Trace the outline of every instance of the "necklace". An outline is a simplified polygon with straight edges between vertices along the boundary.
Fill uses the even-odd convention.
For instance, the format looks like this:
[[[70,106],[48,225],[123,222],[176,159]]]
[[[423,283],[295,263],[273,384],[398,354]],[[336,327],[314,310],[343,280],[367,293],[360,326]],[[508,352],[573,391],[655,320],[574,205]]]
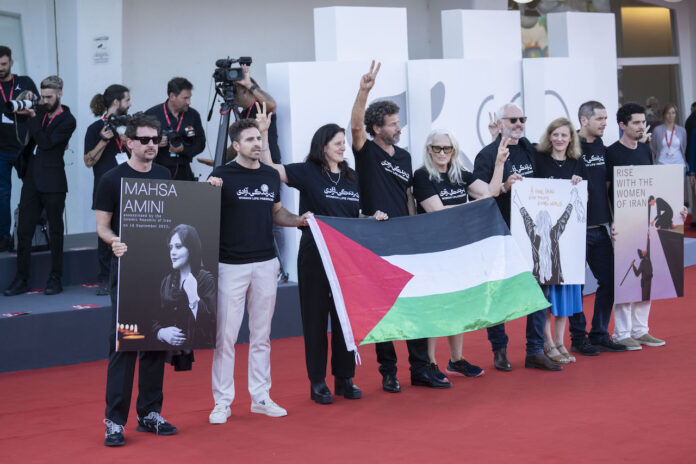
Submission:
[[[327,176],[332,183],[337,186],[340,181],[341,176],[341,172],[339,170],[338,174],[338,177],[336,181],[335,182],[331,176],[332,173],[331,172],[327,170],[327,172],[326,170]]]
[[[566,158],[561,161],[555,159],[555,158],[551,158],[558,167],[562,167],[565,163],[567,159],[568,158]]]

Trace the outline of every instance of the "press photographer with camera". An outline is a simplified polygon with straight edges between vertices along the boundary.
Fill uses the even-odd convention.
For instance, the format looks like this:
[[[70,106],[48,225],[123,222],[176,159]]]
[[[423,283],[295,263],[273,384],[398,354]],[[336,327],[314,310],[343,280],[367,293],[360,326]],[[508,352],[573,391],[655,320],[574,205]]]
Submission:
[[[26,133],[26,127],[18,122],[14,114],[15,108],[20,109],[33,99],[37,97],[39,93],[32,79],[27,76],[19,76],[12,73],[13,62],[11,49],[5,46],[0,46],[0,89],[3,101],[2,103],[0,127],[0,252],[8,250],[12,248],[10,232],[11,218],[11,178],[12,170],[25,143]]]
[[[199,113],[190,106],[193,86],[191,82],[181,77],[175,77],[168,82],[167,89],[168,98],[164,103],[156,105],[149,109],[145,113],[156,117],[162,125],[162,140],[159,145],[159,150],[155,162],[168,168],[173,180],[195,180],[190,165],[193,158],[204,150],[206,140]]]
[[[27,116],[26,124],[30,138],[29,142],[20,154],[19,175],[23,182],[19,205],[17,261],[17,271],[14,281],[3,293],[7,296],[18,295],[29,290],[28,284],[32,238],[42,210],[46,210],[50,235],[51,269],[44,293],[48,296],[62,292],[61,276],[62,270],[63,236],[64,231],[63,214],[68,187],[64,167],[64,152],[76,127],[76,121],[67,106],[61,105],[63,82],[58,76],[49,76],[41,82],[41,99],[37,108],[31,108],[17,111],[18,115]]]
[[[125,127],[129,119],[128,112],[131,105],[129,89],[123,85],[113,84],[106,88],[103,94],[95,94],[90,103],[90,108],[94,115],[100,118],[89,126],[85,134],[84,147],[84,164],[93,170],[94,180],[92,209],[95,209],[97,187],[102,176],[107,171],[128,160],[129,156],[125,140]],[[109,277],[111,257],[111,247],[98,238],[98,253],[99,269],[98,280],[100,285],[97,291],[97,295],[109,295]]]

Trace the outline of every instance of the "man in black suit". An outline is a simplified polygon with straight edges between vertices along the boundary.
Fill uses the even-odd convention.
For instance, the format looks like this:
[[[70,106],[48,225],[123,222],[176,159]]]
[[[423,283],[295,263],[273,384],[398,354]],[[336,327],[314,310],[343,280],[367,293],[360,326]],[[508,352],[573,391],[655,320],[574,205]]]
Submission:
[[[63,81],[57,76],[49,76],[40,83],[41,100],[37,110],[31,109],[17,113],[28,118],[26,124],[31,139],[20,155],[19,176],[23,182],[19,205],[17,261],[17,272],[14,280],[4,293],[5,296],[18,295],[29,290],[28,284],[32,238],[42,210],[46,209],[50,235],[51,269],[44,293],[48,296],[62,292],[61,276],[62,272],[63,232],[64,226],[62,218],[67,190],[67,181],[64,168],[64,153],[72,134],[76,127],[76,121],[68,107],[61,104]]]

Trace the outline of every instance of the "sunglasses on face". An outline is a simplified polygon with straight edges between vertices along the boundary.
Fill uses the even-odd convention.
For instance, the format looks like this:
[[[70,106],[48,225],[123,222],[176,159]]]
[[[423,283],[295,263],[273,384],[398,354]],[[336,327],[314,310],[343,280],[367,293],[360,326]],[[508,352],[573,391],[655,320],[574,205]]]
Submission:
[[[442,146],[430,145],[430,149],[435,153],[438,153],[443,152],[446,154],[451,154],[453,151],[453,146]]]
[[[522,116],[524,117],[509,117],[503,118],[501,119],[506,119],[510,121],[510,123],[514,124],[517,123],[518,119],[523,125],[526,122],[527,118],[528,117]]]
[[[135,140],[139,141],[142,145],[147,145],[152,140],[153,144],[158,145],[160,142],[162,138],[161,136],[137,136],[132,138]]]

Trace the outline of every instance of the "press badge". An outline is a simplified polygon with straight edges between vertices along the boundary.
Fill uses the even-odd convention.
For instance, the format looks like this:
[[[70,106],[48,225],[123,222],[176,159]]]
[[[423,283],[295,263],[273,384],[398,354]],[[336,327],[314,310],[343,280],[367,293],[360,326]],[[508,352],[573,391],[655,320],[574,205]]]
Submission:
[[[127,161],[128,161],[128,157],[127,153],[123,152],[120,152],[115,155],[116,162],[119,165]]]
[[[2,116],[2,123],[7,124],[14,124],[14,122],[13,120],[9,118],[3,113]]]

